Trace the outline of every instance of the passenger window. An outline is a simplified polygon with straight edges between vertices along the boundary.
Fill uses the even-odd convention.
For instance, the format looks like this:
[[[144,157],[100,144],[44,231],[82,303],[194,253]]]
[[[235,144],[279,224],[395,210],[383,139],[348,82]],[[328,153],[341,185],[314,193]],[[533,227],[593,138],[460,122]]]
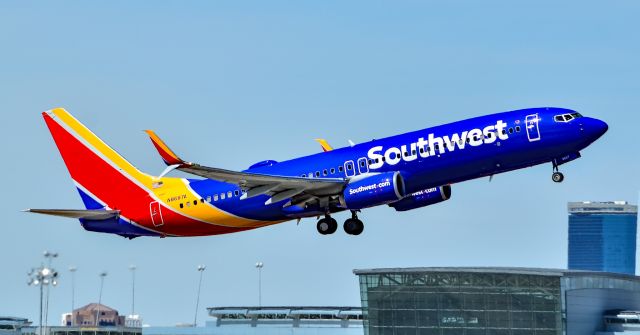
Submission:
[[[193,201],[194,206],[198,204],[198,201],[196,200]]]
[[[316,177],[319,177],[320,176],[320,172],[318,171],[316,171],[315,174]]]
[[[215,196],[214,194],[214,199],[212,200],[217,201],[218,201],[218,197],[219,198],[217,194]]]
[[[202,197],[200,200],[201,203],[204,203],[204,199]]]
[[[306,174],[302,174],[301,177],[305,178],[308,176]]]
[[[327,176],[328,175],[328,171],[329,170],[325,169],[323,171],[323,176]]]
[[[335,168],[331,168],[330,171],[331,174],[334,174],[335,172]]]
[[[420,153],[424,153],[424,148],[421,148],[419,149]]]
[[[342,166],[339,166],[338,170],[340,171],[338,172],[343,172],[343,170],[344,170]]]
[[[210,203],[211,201],[211,196],[207,196],[207,202]]]
[[[223,200],[225,199],[225,193],[221,193],[220,195],[220,199]]]
[[[238,196],[239,195],[239,191],[237,190],[234,191],[235,196]]]
[[[351,171],[352,169],[352,165],[350,164],[347,165],[347,170]]]
[[[230,198],[232,197],[232,192],[230,191],[227,192],[227,197]]]
[[[183,203],[180,203],[179,206],[181,208],[185,207],[184,206]]]
[[[416,150],[412,150],[412,155],[416,155]]]
[[[520,132],[521,129],[520,126],[516,126],[515,128],[516,132]]]
[[[506,134],[507,133],[506,129],[503,129],[502,132],[502,134]]]
[[[189,202],[187,202],[186,205],[188,207],[190,207],[191,203]]]
[[[509,128],[509,134],[512,134],[514,132],[513,128]]]

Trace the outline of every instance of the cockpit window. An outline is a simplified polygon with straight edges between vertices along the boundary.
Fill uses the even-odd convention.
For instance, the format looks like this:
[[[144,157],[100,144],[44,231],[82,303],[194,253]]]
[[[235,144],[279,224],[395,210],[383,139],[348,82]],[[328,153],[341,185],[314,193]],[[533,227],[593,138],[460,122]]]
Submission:
[[[568,122],[576,118],[584,117],[579,113],[575,112],[576,113],[570,113],[559,115],[554,116],[554,121],[557,122]]]

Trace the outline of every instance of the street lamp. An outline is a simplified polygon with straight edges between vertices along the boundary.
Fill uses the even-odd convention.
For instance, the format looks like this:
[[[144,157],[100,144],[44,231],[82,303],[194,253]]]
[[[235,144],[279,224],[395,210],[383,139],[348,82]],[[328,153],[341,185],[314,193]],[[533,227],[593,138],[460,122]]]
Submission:
[[[45,293],[44,312],[44,321],[45,329],[48,325],[48,311],[50,292],[50,287],[48,286],[47,285]],[[53,259],[58,257],[58,253],[56,252],[45,251],[44,250],[43,255],[44,256],[46,260],[47,258],[48,268],[51,268]]]
[[[197,295],[195,313],[193,326],[197,328],[197,320],[199,301],[201,289],[202,279],[203,273],[206,268],[205,264],[201,264],[197,266],[197,270],[200,274],[199,277],[199,281]]]
[[[132,274],[132,295],[131,312],[131,316],[135,315],[135,272],[137,268],[136,265],[130,265],[129,268]]]
[[[98,305],[96,311],[96,316],[95,325],[96,327],[99,326],[99,320],[98,322],[101,303],[102,292],[103,290],[104,279],[107,275],[107,273],[108,272],[104,271],[99,274],[99,276],[101,281],[100,286],[99,296]]]
[[[39,325],[40,335],[43,335],[43,307],[44,287],[49,287],[49,285],[56,286],[57,282],[58,273],[53,269],[42,265],[38,268],[32,268],[28,273],[29,281],[26,283],[30,286],[39,286],[40,290],[40,302]]]
[[[75,307],[75,272],[77,271],[77,267],[73,266],[71,266],[67,269],[70,271],[71,275],[72,288],[71,297],[71,307],[72,305],[71,314],[72,312],[71,319],[71,325],[74,326],[75,324],[75,315],[74,311]]]
[[[261,271],[264,265],[263,262],[257,262],[255,265],[255,266],[258,270],[258,298],[259,302],[258,306],[261,307]]]

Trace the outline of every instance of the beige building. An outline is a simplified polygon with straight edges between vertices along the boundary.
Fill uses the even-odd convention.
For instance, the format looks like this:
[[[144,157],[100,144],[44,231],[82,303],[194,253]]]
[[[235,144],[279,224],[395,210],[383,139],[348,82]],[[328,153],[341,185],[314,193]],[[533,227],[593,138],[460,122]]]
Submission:
[[[64,325],[73,327],[94,326],[104,326],[121,327],[125,325],[125,316],[120,316],[117,310],[101,304],[92,303],[75,310],[71,313],[64,316]],[[96,323],[96,315],[98,319],[98,323]]]

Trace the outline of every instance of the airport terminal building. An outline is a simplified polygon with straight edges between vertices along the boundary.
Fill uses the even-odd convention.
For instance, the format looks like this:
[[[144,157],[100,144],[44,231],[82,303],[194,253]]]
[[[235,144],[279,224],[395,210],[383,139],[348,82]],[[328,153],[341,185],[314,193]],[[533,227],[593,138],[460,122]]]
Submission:
[[[372,335],[502,335],[589,335],[605,329],[603,316],[609,309],[640,310],[640,277],[622,274],[589,271],[521,268],[471,268],[446,267],[442,268],[414,268],[353,270],[359,278],[364,319],[365,334]]]

